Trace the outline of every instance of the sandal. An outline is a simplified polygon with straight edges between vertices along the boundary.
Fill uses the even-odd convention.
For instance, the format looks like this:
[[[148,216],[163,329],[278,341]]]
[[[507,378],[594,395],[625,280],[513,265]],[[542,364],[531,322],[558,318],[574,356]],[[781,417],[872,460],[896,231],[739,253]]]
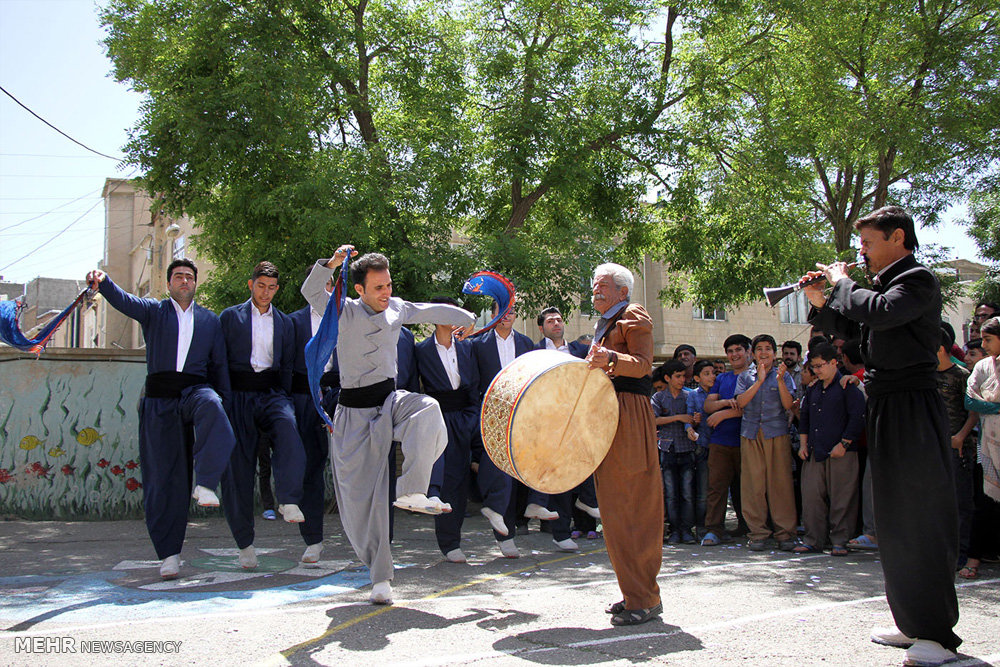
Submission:
[[[863,550],[876,550],[879,548],[877,542],[873,541],[867,534],[862,534],[857,537],[847,541],[847,546],[852,549]]]
[[[605,613],[614,615],[615,614],[619,614],[625,611],[625,602],[624,600],[614,603],[605,608]]]
[[[806,544],[801,544],[794,547],[791,551],[796,554],[820,553],[820,549],[812,545]]]
[[[831,551],[831,555],[837,557],[844,557],[850,554],[846,547],[838,545],[833,546]]]
[[[715,546],[720,544],[720,540],[716,534],[712,532],[708,532],[703,538],[701,542],[701,546]]]
[[[978,567],[970,566],[967,565],[962,567],[958,572],[958,577],[968,580],[974,579],[978,577]]]
[[[631,610],[625,609],[623,611],[612,616],[611,623],[616,626],[633,625],[644,623],[658,616],[662,613],[662,604],[658,604],[653,607],[648,609]]]

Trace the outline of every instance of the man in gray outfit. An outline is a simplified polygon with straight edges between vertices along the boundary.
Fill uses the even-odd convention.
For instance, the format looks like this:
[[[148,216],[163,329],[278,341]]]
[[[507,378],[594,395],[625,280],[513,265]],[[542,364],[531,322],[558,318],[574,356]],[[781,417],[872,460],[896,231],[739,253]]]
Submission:
[[[350,265],[351,279],[360,299],[347,299],[339,318],[337,358],[339,364],[341,391],[334,415],[330,454],[334,485],[345,532],[360,560],[369,568],[373,585],[370,601],[374,604],[389,604],[392,600],[391,582],[393,571],[389,535],[389,508],[386,502],[390,480],[388,457],[393,441],[400,441],[404,458],[401,475],[397,481],[395,506],[432,515],[451,511],[450,505],[426,496],[433,465],[447,445],[447,431],[438,402],[427,396],[394,389],[397,372],[397,341],[402,325],[416,323],[446,324],[468,328],[475,322],[474,314],[447,304],[412,303],[393,297],[388,261],[382,254],[368,253]],[[300,290],[312,307],[324,313],[329,297],[325,285],[348,254],[356,255],[352,245],[342,245],[330,260],[318,260]]]

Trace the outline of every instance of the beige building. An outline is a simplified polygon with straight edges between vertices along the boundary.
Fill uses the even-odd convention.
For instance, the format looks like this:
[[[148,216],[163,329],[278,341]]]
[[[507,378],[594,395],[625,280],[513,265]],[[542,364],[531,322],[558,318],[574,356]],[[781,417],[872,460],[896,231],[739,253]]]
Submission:
[[[175,218],[152,212],[153,200],[134,180],[108,178],[105,183],[103,194],[105,205],[105,239],[104,256],[100,266],[121,288],[138,296],[159,299],[166,296],[166,268],[173,259],[187,257],[197,262],[199,269],[199,282],[203,282],[213,267],[204,261],[199,261],[190,244],[193,233],[193,225],[188,217]],[[140,326],[132,320],[110,308],[99,297],[97,315],[97,347],[131,349],[144,347]]]

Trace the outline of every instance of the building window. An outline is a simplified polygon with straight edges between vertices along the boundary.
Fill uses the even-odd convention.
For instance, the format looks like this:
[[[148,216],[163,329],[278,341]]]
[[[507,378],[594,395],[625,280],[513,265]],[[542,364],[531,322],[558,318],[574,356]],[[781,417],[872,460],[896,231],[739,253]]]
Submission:
[[[807,324],[810,305],[803,291],[797,291],[787,296],[779,302],[780,322],[787,324]]]
[[[173,241],[173,246],[172,259],[181,259],[185,258],[186,240],[186,235],[181,235]]]
[[[718,321],[726,321],[726,314],[725,309],[717,308],[719,309],[705,308],[698,306],[693,306],[693,319],[697,320]]]

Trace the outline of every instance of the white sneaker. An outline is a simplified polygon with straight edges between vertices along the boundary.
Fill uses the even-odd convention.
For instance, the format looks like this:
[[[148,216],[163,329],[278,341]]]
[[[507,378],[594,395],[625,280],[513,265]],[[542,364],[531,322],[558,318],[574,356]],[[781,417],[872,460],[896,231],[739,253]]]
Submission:
[[[314,564],[318,562],[323,548],[322,542],[310,545],[306,547],[301,558],[301,562],[307,564]]]
[[[535,503],[532,503],[527,505],[523,516],[527,518],[536,518],[542,520],[553,520],[559,518],[559,514],[557,512],[553,512]]]
[[[579,550],[579,546],[575,541],[569,538],[559,541],[553,539],[554,544],[557,546],[560,551],[567,552],[575,552]]]
[[[420,513],[434,515],[451,512],[451,508],[450,504],[442,503],[438,497],[428,498],[424,493],[415,493],[398,497],[394,503],[394,506],[404,510]]]
[[[160,569],[160,575],[163,580],[172,580],[177,578],[179,574],[179,570],[180,560],[179,555],[173,555],[163,559]]]
[[[595,519],[600,521],[600,513],[599,508],[588,506],[580,500],[578,498],[575,502],[575,507],[579,509]]]
[[[379,605],[388,605],[392,603],[392,589],[389,581],[382,581],[373,585],[369,600],[372,604]]]
[[[917,639],[906,651],[903,664],[908,666],[925,667],[935,667],[956,660],[958,656],[953,651],[946,649],[939,643],[929,640],[923,640]]]
[[[485,506],[481,508],[481,514],[487,518],[493,529],[502,536],[506,536],[509,534],[502,515],[495,511]]]
[[[240,566],[244,569],[252,570],[257,568],[258,564],[258,560],[253,545],[248,546],[239,550],[238,561]]]
[[[303,523],[305,519],[299,507],[295,504],[278,505],[278,511],[283,517],[285,522],[294,523]]]
[[[520,557],[520,553],[512,538],[511,539],[498,542],[502,555],[506,558],[515,559]]]
[[[192,493],[192,498],[195,499],[197,505],[203,507],[218,507],[220,503],[218,496],[210,489],[204,486],[196,485]]]
[[[456,548],[448,552],[445,557],[448,562],[455,563],[460,563],[462,564],[467,563],[467,559],[464,553],[461,549]]]
[[[908,648],[914,644],[917,640],[905,635],[894,626],[886,627],[873,628],[870,635],[871,641],[877,644],[898,648]]]

